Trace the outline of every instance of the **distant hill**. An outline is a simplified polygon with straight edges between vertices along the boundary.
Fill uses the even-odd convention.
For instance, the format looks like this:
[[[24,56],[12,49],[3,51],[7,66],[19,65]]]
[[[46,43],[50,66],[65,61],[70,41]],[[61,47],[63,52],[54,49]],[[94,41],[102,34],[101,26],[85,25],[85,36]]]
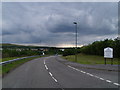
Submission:
[[[49,49],[50,48],[63,49],[68,49],[70,48],[65,48],[53,47],[41,46],[30,46],[20,45],[7,43],[2,43],[1,45],[0,43],[0,47],[2,44],[2,48],[28,48],[32,49],[33,48],[34,49],[45,48]]]
[[[39,46],[27,46],[14,44],[7,43],[3,43],[2,46],[2,48],[47,48],[49,47]]]

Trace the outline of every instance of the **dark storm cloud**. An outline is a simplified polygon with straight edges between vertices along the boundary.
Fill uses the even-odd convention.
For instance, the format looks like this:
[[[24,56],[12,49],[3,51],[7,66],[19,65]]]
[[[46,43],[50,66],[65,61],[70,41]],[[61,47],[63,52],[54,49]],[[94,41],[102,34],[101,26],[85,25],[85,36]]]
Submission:
[[[2,13],[2,21],[3,29],[2,27],[3,33],[3,42],[16,43],[40,43],[40,42],[47,45],[48,44],[52,44],[56,45],[68,43],[69,44],[73,44],[74,42],[75,30],[75,26],[73,23],[75,20],[78,24],[78,38],[82,39],[78,43],[82,44],[91,42],[95,40],[95,39],[98,40],[106,38],[112,38],[116,36],[117,32],[117,3],[99,3],[95,2],[91,3],[83,2],[85,3],[72,3],[74,2],[68,3],[53,3],[55,2],[47,3],[43,2],[35,3],[27,3],[23,2],[19,3],[12,3],[6,2],[8,3],[3,3],[2,8],[3,12]],[[88,41],[86,37],[84,36],[89,36],[89,40]]]
[[[52,27],[50,31],[54,33],[61,33],[70,32],[68,33],[72,32],[73,34],[74,30],[74,27],[72,25],[64,24],[60,24],[58,25],[53,28]]]

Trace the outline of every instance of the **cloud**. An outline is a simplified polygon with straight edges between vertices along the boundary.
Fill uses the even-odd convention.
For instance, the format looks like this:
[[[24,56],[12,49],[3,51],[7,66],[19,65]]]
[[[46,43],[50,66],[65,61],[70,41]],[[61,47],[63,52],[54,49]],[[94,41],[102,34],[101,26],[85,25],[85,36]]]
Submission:
[[[117,33],[117,27],[118,29],[117,22],[118,13],[117,10],[117,3],[99,3],[95,2],[91,3],[83,2],[85,3],[68,2],[70,3],[64,2],[59,3],[51,2],[40,2],[36,3],[24,2],[4,2],[2,6],[2,26],[3,26],[2,30],[3,42],[14,43],[40,43],[47,45],[62,45],[66,43],[67,44],[74,44],[75,32],[75,26],[73,23],[75,20],[78,24],[78,38],[82,39],[77,43],[82,44],[88,43],[94,41],[93,38],[97,40],[105,38],[113,38]],[[87,40],[84,38],[85,37],[90,38]],[[100,37],[102,38],[97,38]]]

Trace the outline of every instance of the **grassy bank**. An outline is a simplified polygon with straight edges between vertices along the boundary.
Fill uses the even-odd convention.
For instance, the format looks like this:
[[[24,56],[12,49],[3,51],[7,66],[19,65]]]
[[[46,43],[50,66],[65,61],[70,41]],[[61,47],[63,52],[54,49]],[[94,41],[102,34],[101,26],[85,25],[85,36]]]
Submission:
[[[103,56],[89,55],[82,54],[78,54],[77,57],[77,62],[81,64],[104,64],[104,57]],[[63,58],[68,60],[71,61],[75,62],[75,55],[70,55],[68,56],[63,56]],[[113,64],[118,64],[118,59],[116,58],[113,59]],[[107,59],[107,64],[111,64],[111,60]]]
[[[37,57],[26,58],[26,59],[19,60],[2,66],[2,68],[0,68],[0,72],[2,72],[2,75],[4,75],[6,74],[15,68],[21,65],[21,64],[23,64],[23,63],[27,62],[33,59],[35,59],[35,58],[40,58],[40,56],[37,56]],[[10,58],[10,61],[11,59],[15,59],[16,57]],[[17,57],[17,58],[19,58]]]
[[[8,58],[4,58],[0,59],[1,62],[11,60],[19,58],[23,58],[21,57],[6,57]]]

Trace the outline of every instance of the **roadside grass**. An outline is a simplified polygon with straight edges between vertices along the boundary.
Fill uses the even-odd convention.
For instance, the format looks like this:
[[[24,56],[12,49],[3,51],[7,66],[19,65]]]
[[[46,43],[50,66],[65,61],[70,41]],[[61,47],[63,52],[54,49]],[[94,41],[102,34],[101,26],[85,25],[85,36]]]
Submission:
[[[8,58],[4,58],[0,59],[0,62],[6,61],[19,58],[23,58],[21,57],[6,57]]]
[[[0,67],[0,73],[1,71],[3,76],[8,73],[12,70],[24,63],[34,59],[42,57],[43,56],[38,56],[36,57],[26,58],[21,60],[15,61],[8,64],[4,65],[0,65],[1,67],[2,66],[2,68]]]
[[[77,57],[77,63],[84,64],[104,64],[104,57],[103,56],[89,55],[82,54],[78,54]],[[69,60],[67,61],[71,61],[75,62],[75,55],[71,55],[67,56],[62,56],[62,58]],[[113,60],[113,64],[117,64],[118,66],[118,58],[114,58]],[[111,59],[108,59],[106,60],[107,64],[111,64]]]

